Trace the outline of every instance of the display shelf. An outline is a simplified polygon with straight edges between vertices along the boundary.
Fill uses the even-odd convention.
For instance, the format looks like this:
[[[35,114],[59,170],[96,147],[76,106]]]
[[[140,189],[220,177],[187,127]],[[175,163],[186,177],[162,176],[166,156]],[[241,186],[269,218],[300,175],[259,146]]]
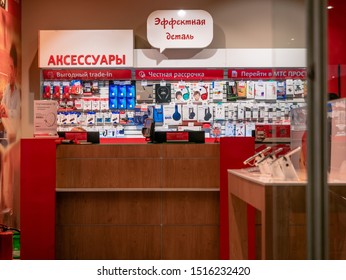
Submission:
[[[330,170],[332,175],[335,180],[346,180],[346,98],[331,101],[329,104],[330,134],[330,152],[331,156],[330,165]]]
[[[266,144],[270,144],[287,143],[287,144],[291,143],[291,139],[289,138],[266,138],[262,140],[258,140],[256,139],[255,143],[258,144],[262,144],[260,143]]]
[[[228,170],[228,173],[231,174],[235,175],[248,181],[261,185],[270,185],[275,187],[288,186],[305,186],[307,183],[305,176],[301,173],[301,180],[285,180],[273,178],[272,176],[264,174],[262,174],[258,172],[249,172],[245,169],[240,169],[238,170]]]
[[[193,191],[198,192],[202,191],[211,192],[218,192],[221,190],[218,188],[195,188],[191,189],[190,187],[170,188],[145,188],[147,189],[132,187],[134,188],[100,188],[96,187],[94,188],[58,188],[57,187],[56,192],[125,192],[136,192],[140,191],[159,192],[170,192]]]
[[[67,131],[76,126],[80,126],[88,131],[100,131],[100,137],[110,138],[123,137],[130,138],[141,137],[141,128],[146,117],[152,117],[155,121],[158,128],[170,130],[189,130],[188,124],[192,124],[209,133],[202,125],[221,126],[221,136],[252,136],[255,124],[279,124],[288,123],[291,109],[305,105],[306,84],[304,79],[293,78],[269,80],[247,79],[234,78],[224,70],[224,80],[182,81],[100,80],[43,80],[42,85],[42,97],[48,99],[56,99],[60,105],[57,122],[59,131]],[[172,115],[180,117],[175,119]],[[209,135],[213,138],[213,132]],[[132,72],[132,77],[136,76]]]

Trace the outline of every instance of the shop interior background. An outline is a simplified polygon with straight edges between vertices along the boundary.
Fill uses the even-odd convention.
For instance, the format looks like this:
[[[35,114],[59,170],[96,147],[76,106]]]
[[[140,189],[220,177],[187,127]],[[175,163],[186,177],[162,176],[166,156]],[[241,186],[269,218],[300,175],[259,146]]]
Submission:
[[[103,0],[96,2],[79,0],[73,1],[61,0],[63,1],[22,0],[22,31],[23,57],[22,70],[24,74],[22,81],[22,93],[23,136],[31,137],[33,132],[33,112],[32,105],[34,99],[40,99],[40,70],[38,66],[38,36],[39,30],[108,29],[134,29],[134,49],[152,49],[146,38],[146,21],[151,12],[156,10],[175,9],[198,9],[205,10],[212,15],[214,23],[214,39],[207,49],[240,48],[305,48],[305,5],[303,0],[286,1],[282,0],[243,1],[239,0],[225,1],[183,1],[179,0],[174,2],[140,1],[122,2],[107,0]],[[194,67],[188,63],[188,59],[198,54],[201,50],[165,50],[164,55],[169,59],[180,59],[187,60],[186,67]]]

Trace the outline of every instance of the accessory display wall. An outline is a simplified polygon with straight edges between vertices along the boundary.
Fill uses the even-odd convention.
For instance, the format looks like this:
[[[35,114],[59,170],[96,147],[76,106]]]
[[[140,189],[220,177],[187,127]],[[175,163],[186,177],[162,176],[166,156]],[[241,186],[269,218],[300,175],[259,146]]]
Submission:
[[[46,77],[41,84],[42,99],[56,100],[59,105],[57,119],[58,131],[69,131],[74,127],[79,126],[89,131],[100,131],[100,138],[135,138],[142,137],[141,130],[145,118],[152,117],[156,123],[156,127],[162,130],[202,130],[206,132],[206,137],[216,137],[208,128],[215,123],[219,124],[221,128],[221,136],[251,137],[256,125],[290,125],[289,116],[291,109],[306,105],[304,99],[307,88],[305,79],[291,79],[277,78],[266,81],[255,79],[226,78],[222,80],[199,81],[159,81],[121,80],[55,80],[51,77]]]

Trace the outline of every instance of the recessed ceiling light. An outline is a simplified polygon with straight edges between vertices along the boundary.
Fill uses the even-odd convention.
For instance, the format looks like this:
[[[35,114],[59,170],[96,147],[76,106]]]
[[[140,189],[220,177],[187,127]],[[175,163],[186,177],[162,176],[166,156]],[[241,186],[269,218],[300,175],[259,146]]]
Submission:
[[[329,10],[334,8],[334,7],[330,5],[326,7],[328,8],[326,9],[330,9]]]
[[[178,13],[179,18],[180,17],[184,17],[186,15],[186,11],[184,10],[179,10]]]

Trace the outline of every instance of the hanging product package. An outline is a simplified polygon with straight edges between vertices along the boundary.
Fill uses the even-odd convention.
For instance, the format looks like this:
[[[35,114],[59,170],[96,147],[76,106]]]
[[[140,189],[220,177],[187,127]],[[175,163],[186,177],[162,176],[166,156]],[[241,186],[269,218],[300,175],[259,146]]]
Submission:
[[[156,103],[170,103],[171,101],[171,85],[169,84],[164,85],[166,86],[161,86],[160,84],[155,84],[155,97]]]

